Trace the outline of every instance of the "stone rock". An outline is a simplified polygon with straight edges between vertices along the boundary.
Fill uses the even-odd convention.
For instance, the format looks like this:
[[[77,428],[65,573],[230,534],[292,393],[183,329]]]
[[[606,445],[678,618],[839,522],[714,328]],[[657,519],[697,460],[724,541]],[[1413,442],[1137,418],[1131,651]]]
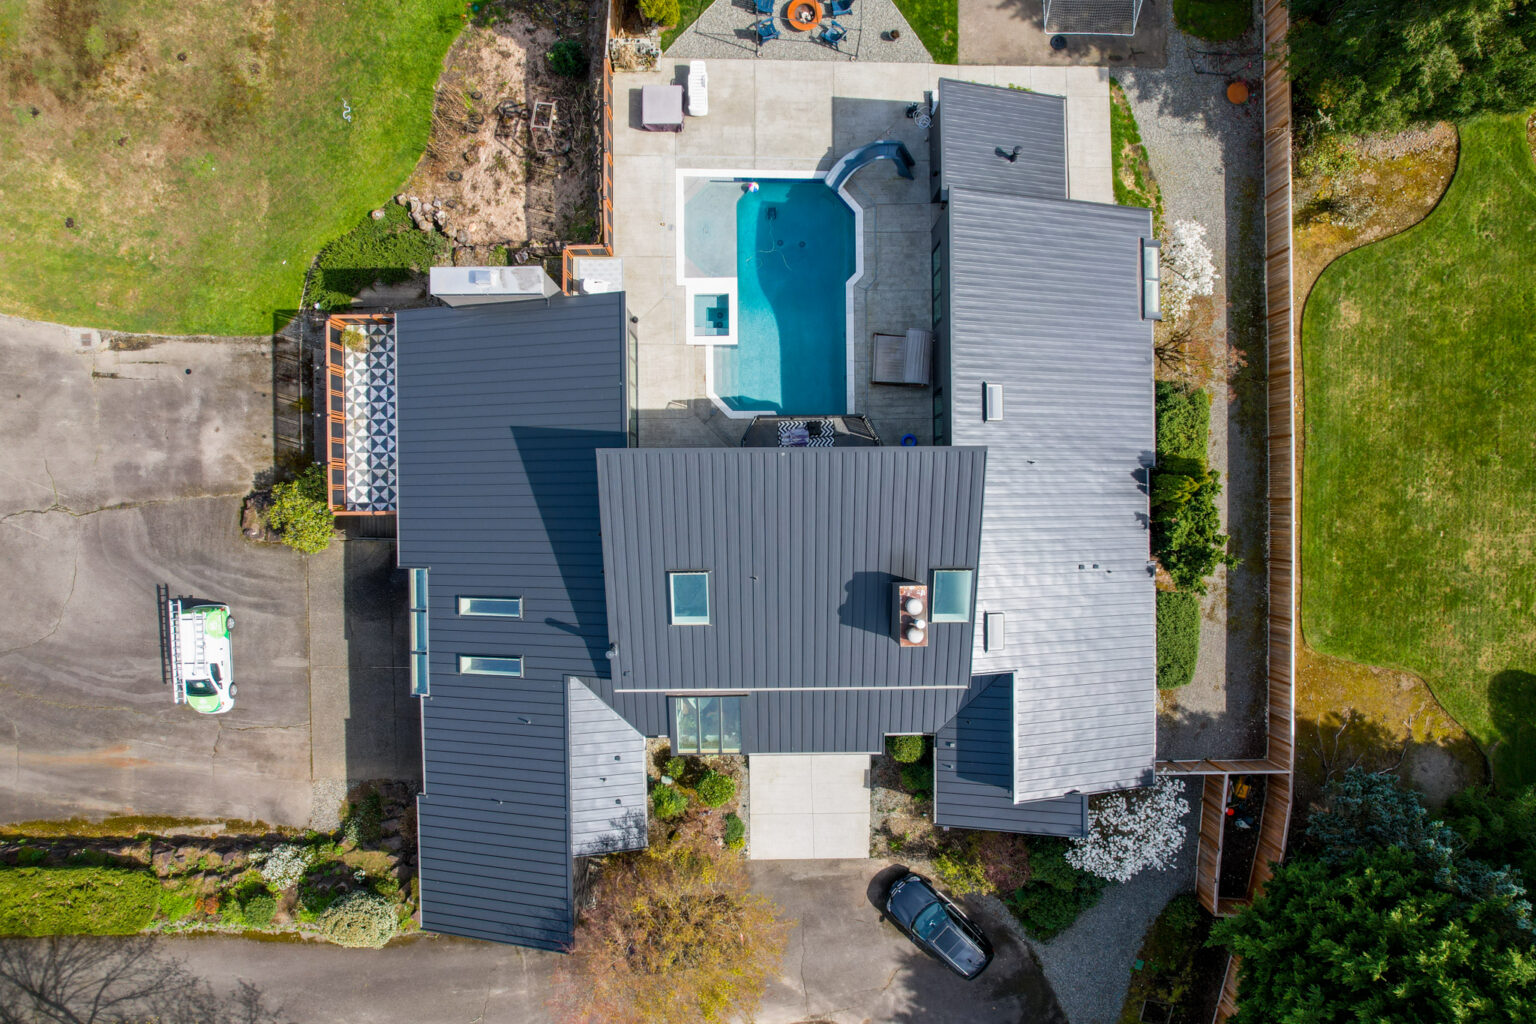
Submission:
[[[431,233],[434,229],[434,225],[429,221],[423,221],[418,223],[418,226],[421,231]]]
[[[152,854],[151,861],[152,868],[157,875],[163,876],[172,872],[175,867],[175,858],[174,851],[167,849],[162,849]]]
[[[382,839],[383,849],[393,852],[399,852],[403,846],[403,840],[398,834],[386,836]]]
[[[408,197],[403,193],[394,196],[394,201],[399,205],[408,205]]]
[[[382,220],[385,216],[385,211],[381,208],[372,211],[370,215],[374,220]]]
[[[384,834],[394,834],[400,832],[404,821],[399,817],[389,817],[381,823],[381,829]]]

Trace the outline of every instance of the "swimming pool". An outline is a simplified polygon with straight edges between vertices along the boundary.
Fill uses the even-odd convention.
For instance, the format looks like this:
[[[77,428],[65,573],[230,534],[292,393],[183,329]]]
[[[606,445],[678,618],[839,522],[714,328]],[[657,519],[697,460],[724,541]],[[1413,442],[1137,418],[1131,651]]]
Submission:
[[[723,220],[734,205],[734,269],[736,278],[735,345],[716,345],[709,355],[711,395],[730,413],[820,414],[847,412],[847,283],[857,268],[855,212],[818,178],[801,179],[756,179],[759,188],[751,192],[745,179],[729,183],[735,194],[734,203],[722,203],[721,182],[709,182],[715,192],[687,205],[687,217],[710,217],[715,235],[725,234]],[[730,248],[717,244],[689,262],[701,267],[717,263]],[[709,233],[705,224],[685,224],[689,246]]]

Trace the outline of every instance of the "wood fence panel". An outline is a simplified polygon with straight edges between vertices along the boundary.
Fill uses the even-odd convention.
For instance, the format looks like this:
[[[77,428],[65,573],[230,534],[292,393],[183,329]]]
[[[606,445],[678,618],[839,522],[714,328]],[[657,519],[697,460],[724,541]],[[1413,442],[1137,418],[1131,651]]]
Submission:
[[[1200,834],[1197,858],[1196,888],[1199,901],[1210,913],[1217,914],[1225,809],[1228,777],[1224,775],[1207,775],[1204,781],[1201,803]]]

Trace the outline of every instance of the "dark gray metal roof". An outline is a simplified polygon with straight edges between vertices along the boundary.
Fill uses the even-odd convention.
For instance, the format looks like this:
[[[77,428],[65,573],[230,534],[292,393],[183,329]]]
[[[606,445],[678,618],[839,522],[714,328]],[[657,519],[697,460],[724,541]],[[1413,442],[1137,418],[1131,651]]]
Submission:
[[[579,680],[569,679],[568,732],[570,775],[570,815],[573,852],[578,857],[644,848],[647,842],[647,794],[644,737]]]
[[[1005,615],[1006,647],[989,651],[979,630],[973,666],[977,674],[1015,673],[1014,799],[1019,802],[1143,785],[1150,781],[1155,755],[1155,612],[1145,482],[1154,447],[1152,323],[1140,317],[1140,243],[1152,237],[1151,213],[1144,209],[1003,195],[972,189],[950,191],[950,436],[956,445],[988,444],[987,481],[976,611]],[[1001,420],[983,420],[983,384],[1003,385],[1005,412]]]
[[[942,826],[1060,836],[1087,835],[1087,798],[1081,795],[1017,804],[1012,799],[1013,676],[1004,675],[976,681],[983,687],[936,735],[934,821]]]
[[[570,799],[568,770],[567,677],[606,671],[607,626],[602,591],[594,450],[625,445],[623,295],[609,294],[467,307],[406,310],[398,313],[399,564],[429,569],[430,696],[422,702],[424,790],[418,802],[422,926],[427,930],[549,949],[564,948],[572,938]],[[457,675],[459,654],[523,656],[522,678]],[[522,619],[460,617],[457,596],[520,596]]]
[[[891,628],[894,581],[928,581],[932,569],[975,567],[980,536],[985,453],[977,448],[798,448],[794,449],[631,449],[598,453],[604,556],[611,635],[618,648],[612,674],[614,689],[732,689],[944,686],[965,688],[970,678],[971,623],[934,624],[928,647],[900,649]],[[667,571],[709,570],[712,608],[709,626],[670,626]],[[838,707],[829,695],[822,707],[830,714]]]
[[[937,124],[939,132],[940,188],[981,188],[1008,194],[1064,199],[1068,196],[1065,109],[1065,97],[941,78],[938,88]],[[1016,159],[1005,159],[999,151],[1010,154],[1019,146]]]

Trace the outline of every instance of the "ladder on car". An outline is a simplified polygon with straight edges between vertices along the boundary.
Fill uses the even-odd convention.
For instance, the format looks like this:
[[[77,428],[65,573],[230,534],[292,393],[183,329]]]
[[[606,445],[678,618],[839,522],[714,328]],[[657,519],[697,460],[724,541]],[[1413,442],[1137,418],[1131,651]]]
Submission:
[[[178,704],[186,702],[186,667],[183,653],[181,632],[185,624],[182,619],[182,607],[181,598],[166,600],[166,637],[174,702]],[[188,640],[192,645],[191,653],[194,664],[201,664],[204,660],[204,631],[195,622]]]

